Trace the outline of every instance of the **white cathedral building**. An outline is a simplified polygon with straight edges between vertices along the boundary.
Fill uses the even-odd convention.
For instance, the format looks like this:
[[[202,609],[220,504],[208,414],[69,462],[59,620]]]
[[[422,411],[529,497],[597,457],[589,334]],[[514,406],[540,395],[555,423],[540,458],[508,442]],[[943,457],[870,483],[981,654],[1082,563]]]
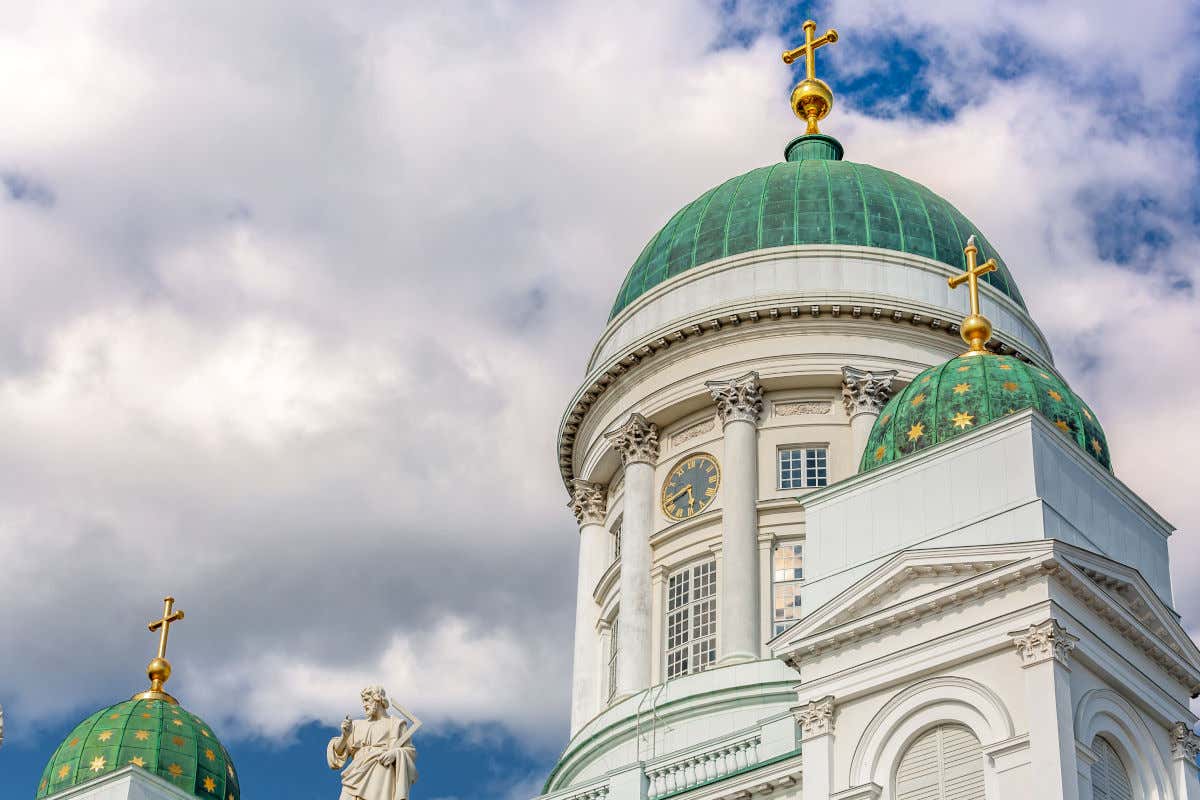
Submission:
[[[1172,606],[1167,543],[1173,528],[1115,476],[1100,421],[1055,370],[1052,353],[1000,256],[974,224],[934,191],[893,173],[844,159],[841,144],[816,130],[833,97],[811,68],[815,48],[838,38],[832,31],[817,39],[809,22],[806,45],[788,55],[808,60],[808,75],[792,98],[809,131],[788,145],[783,162],[747,172],[710,190],[672,216],[636,259],[560,424],[558,458],[580,534],[570,739],[545,784],[543,800],[785,800],[1026,800],[1200,800],[1190,699],[1200,692],[1200,655]]]

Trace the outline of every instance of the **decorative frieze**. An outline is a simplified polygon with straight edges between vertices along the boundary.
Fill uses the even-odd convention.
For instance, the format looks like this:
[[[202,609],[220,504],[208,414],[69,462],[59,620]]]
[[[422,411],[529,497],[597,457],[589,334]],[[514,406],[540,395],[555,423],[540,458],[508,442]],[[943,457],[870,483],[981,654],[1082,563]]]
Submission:
[[[1053,659],[1065,666],[1069,666],[1069,655],[1079,638],[1071,634],[1052,617],[1043,623],[1030,625],[1027,630],[1013,632],[1009,634],[1012,638],[1023,666],[1028,667]]]
[[[757,424],[763,408],[762,388],[759,382],[758,373],[752,371],[740,377],[722,381],[709,381],[705,384],[717,405],[718,415],[724,425],[734,421],[746,421]]]
[[[589,524],[602,524],[606,513],[606,506],[607,488],[604,484],[591,482],[578,479],[573,479],[571,483],[571,500],[569,504],[580,525]]]
[[[820,699],[811,701],[805,705],[794,707],[792,711],[804,739],[833,733],[834,698],[831,694]]]
[[[1200,739],[1189,724],[1182,722],[1176,722],[1170,729],[1171,754],[1174,759],[1185,759],[1194,764],[1200,752]]]
[[[659,455],[658,427],[639,413],[634,412],[620,427],[610,431],[606,436],[612,447],[617,451],[625,465],[633,463],[655,463]]]
[[[869,413],[878,415],[891,396],[892,384],[898,373],[894,370],[866,370],[844,365],[843,370],[842,396],[847,415],[852,417],[860,413]]]
[[[678,447],[688,442],[714,430],[715,426],[715,418],[710,418],[690,426],[678,432],[671,436],[671,443],[672,447]]]
[[[773,403],[774,413],[779,416],[826,415],[831,411],[832,403],[828,401],[786,401]]]

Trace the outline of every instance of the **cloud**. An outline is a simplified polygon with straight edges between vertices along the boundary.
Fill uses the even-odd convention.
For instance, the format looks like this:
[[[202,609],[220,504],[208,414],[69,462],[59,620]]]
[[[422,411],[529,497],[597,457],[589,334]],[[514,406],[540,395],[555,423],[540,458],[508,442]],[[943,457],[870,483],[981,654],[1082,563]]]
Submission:
[[[136,691],[153,642],[138,626],[170,591],[189,615],[172,637],[173,689],[189,706],[241,735],[278,736],[309,719],[334,721],[353,709],[362,683],[384,682],[400,702],[439,725],[504,724],[531,746],[552,749],[565,738],[576,531],[556,469],[554,432],[628,265],[670,213],[725,178],[776,159],[797,128],[785,101],[791,78],[779,63],[781,15],[758,4],[445,4],[434,6],[211,3],[202,15],[177,6],[12,5],[0,17],[0,104],[23,110],[0,127],[0,173],[20,182],[0,193],[5,269],[0,271],[0,599],[0,701],[40,726]],[[1200,617],[1194,528],[1200,506],[1187,482],[1181,443],[1200,441],[1190,347],[1197,334],[1194,125],[1177,99],[1196,60],[1178,45],[1197,22],[1183,5],[1148,6],[1135,49],[1113,48],[1121,29],[1057,3],[1018,15],[1002,3],[960,8],[912,3],[822,11],[844,34],[829,62],[846,75],[874,75],[877,85],[843,95],[826,128],[845,142],[848,156],[914,177],[960,206],[1002,251],[1073,385],[1102,416],[1120,476],[1183,529],[1173,544],[1177,604],[1194,632]],[[871,41],[898,35],[920,58],[910,86],[892,86]],[[919,88],[952,111],[918,117],[885,98]],[[1000,70],[1003,52],[1020,54],[1016,74]],[[64,651],[88,654],[53,672]]]

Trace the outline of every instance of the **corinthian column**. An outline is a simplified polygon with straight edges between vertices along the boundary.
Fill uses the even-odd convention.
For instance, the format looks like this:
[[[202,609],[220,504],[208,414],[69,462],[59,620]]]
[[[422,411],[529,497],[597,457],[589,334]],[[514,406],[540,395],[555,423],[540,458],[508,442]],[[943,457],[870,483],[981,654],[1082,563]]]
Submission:
[[[651,686],[651,560],[650,539],[653,523],[654,465],[659,455],[658,428],[639,413],[633,413],[624,423],[605,434],[621,458],[625,469],[624,511],[621,550],[617,694],[622,697]]]
[[[843,402],[850,421],[854,459],[856,463],[861,458],[875,420],[891,396],[892,384],[898,372],[894,370],[883,370],[869,371],[845,365],[842,369],[843,378],[842,389]]]
[[[1023,668],[1033,774],[1038,776],[1037,789],[1031,797],[1080,800],[1077,772],[1073,703],[1069,672],[1070,655],[1078,640],[1055,619],[1051,618],[1043,622],[1009,634],[1012,640]]]
[[[763,407],[762,392],[757,373],[752,372],[731,380],[706,382],[715,402],[724,430],[724,486],[722,543],[723,563],[720,573],[720,664],[758,659],[760,650],[758,630],[760,626],[759,577],[757,549],[758,520],[757,513],[758,483],[757,424]]]
[[[574,479],[571,486],[571,507],[580,525],[580,539],[577,586],[572,693],[571,735],[599,711],[603,679],[602,660],[596,628],[598,608],[593,596],[594,589],[606,567],[607,553],[607,537],[603,525],[605,516],[607,487],[602,484]]]

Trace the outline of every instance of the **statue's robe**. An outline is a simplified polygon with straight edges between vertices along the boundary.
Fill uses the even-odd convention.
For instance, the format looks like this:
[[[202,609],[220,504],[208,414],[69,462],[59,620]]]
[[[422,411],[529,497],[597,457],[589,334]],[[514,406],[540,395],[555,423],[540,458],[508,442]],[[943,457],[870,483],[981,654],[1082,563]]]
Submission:
[[[416,750],[410,743],[398,746],[407,725],[406,720],[390,717],[382,717],[376,720],[354,720],[344,743],[341,736],[331,739],[327,747],[328,764],[333,769],[345,768],[341,775],[343,788],[339,800],[408,800],[411,786],[417,779],[415,764]],[[396,752],[395,762],[388,767],[381,763],[382,756],[389,752]]]

